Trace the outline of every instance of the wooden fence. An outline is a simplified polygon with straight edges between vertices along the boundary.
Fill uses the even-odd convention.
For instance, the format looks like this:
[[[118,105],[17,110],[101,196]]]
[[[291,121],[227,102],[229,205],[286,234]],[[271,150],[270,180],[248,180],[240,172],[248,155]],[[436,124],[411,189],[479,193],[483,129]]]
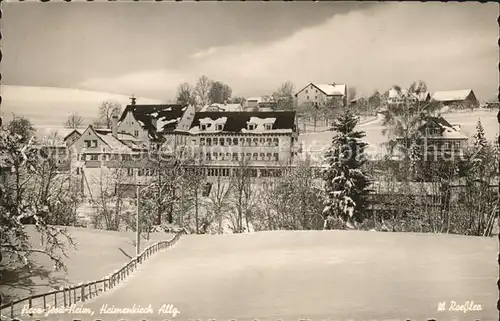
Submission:
[[[146,248],[137,256],[133,258],[121,268],[103,279],[69,286],[61,289],[46,293],[34,295],[0,306],[0,313],[2,320],[7,317],[13,318],[22,315],[44,313],[52,308],[69,307],[78,302],[85,302],[85,300],[91,299],[102,293],[112,289],[122,282],[133,272],[147,259],[158,251],[172,247],[179,239],[181,235],[185,233],[185,229],[174,235],[173,239],[160,241]]]

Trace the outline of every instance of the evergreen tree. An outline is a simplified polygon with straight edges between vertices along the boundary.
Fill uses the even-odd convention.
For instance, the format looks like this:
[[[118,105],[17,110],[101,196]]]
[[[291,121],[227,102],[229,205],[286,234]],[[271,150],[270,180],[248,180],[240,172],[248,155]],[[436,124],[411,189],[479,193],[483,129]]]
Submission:
[[[484,167],[487,158],[489,154],[489,148],[488,142],[485,136],[484,129],[479,119],[476,125],[476,132],[473,137],[474,137],[473,153],[474,155],[473,159],[476,169],[477,170],[481,171]]]
[[[367,189],[370,183],[368,176],[361,170],[366,161],[365,156],[365,151],[367,144],[361,140],[366,134],[361,131],[354,131],[359,119],[348,110],[343,114],[339,115],[334,121],[332,129],[338,133],[333,137],[331,146],[324,156],[328,167],[323,170],[323,177],[325,181],[325,207],[323,211],[325,221],[330,218],[339,219],[348,224],[353,221],[362,221],[366,204]]]

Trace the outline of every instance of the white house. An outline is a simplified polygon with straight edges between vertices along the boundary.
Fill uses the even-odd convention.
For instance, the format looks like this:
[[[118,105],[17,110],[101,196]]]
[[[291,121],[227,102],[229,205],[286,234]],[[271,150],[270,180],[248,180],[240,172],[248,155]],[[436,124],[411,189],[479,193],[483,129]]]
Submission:
[[[347,104],[347,85],[343,84],[338,84],[334,83],[330,84],[320,84],[310,83],[295,94],[297,101],[298,106],[308,103],[313,104],[320,106],[324,106],[332,101],[337,101],[340,105],[345,107]]]

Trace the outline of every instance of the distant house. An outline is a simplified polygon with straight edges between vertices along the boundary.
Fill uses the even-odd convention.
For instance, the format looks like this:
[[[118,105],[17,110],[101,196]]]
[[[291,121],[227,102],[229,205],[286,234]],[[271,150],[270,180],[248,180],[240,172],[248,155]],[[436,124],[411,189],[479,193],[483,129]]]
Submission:
[[[250,97],[248,98],[247,98],[243,106],[243,110],[248,111],[271,111],[277,108],[277,104],[272,98],[268,97]]]
[[[347,85],[343,84],[318,84],[310,83],[295,94],[298,106],[305,104],[312,104],[318,106],[324,106],[333,101],[338,103],[345,108],[347,105]]]
[[[213,104],[207,105],[203,107],[200,111],[201,112],[223,112],[228,111],[226,112],[233,111],[242,111],[244,107],[240,104],[221,104],[215,103]]]
[[[431,96],[429,92],[419,92],[417,93],[408,91],[407,89],[403,89],[399,90],[395,88],[391,88],[388,92],[387,99],[387,104],[392,105],[402,104],[403,103],[410,102],[414,103],[419,102],[423,103],[431,101]]]
[[[82,135],[77,129],[74,129],[63,138],[63,140],[66,145],[66,146],[70,146],[79,139]]]
[[[458,109],[471,108],[475,108],[479,107],[479,102],[476,97],[472,89],[464,89],[466,90],[443,91],[439,91],[435,92],[432,96],[432,100],[437,101],[443,104],[443,106],[447,106],[451,108]]]
[[[418,128],[420,135],[418,142],[424,152],[428,160],[432,160],[439,161],[438,156],[451,155],[460,155],[466,145],[469,138],[467,136],[460,132],[460,126],[451,124],[442,117],[441,116],[433,117],[428,116]],[[400,144],[404,145],[405,143],[402,138],[398,139]]]

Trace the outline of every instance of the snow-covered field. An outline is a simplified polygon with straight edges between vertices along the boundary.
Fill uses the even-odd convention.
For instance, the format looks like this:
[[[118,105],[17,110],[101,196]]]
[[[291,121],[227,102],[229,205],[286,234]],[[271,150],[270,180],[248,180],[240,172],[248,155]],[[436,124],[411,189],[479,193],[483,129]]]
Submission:
[[[452,112],[441,115],[452,124],[461,124],[461,132],[470,137],[472,137],[476,131],[475,127],[479,119],[485,130],[486,138],[491,141],[495,139],[499,132],[497,119],[496,117],[497,111],[478,110],[471,112]],[[367,122],[359,125],[358,128],[366,133],[365,141],[369,143],[368,152],[374,155],[385,152],[380,145],[388,140],[382,133],[383,128],[381,115],[376,120]],[[331,140],[334,134],[333,132],[319,132],[315,133],[308,133],[299,135],[299,143],[303,144],[304,152],[309,153],[314,156],[320,156],[327,147],[331,144]]]
[[[298,320],[304,318],[312,320],[425,320],[432,318],[439,320],[498,320],[498,313],[496,309],[498,268],[497,263],[498,243],[497,239],[437,234],[385,233],[354,231],[278,231],[236,235],[186,235],[171,249],[154,256],[119,287],[98,297],[83,306],[93,309],[96,314],[87,320],[101,319],[154,320],[174,319],[181,320],[207,319],[226,320]],[[141,315],[102,315],[99,311],[103,305],[119,308],[131,308],[135,305],[143,307],[151,306],[155,314]],[[453,301],[461,305],[468,301],[481,306],[481,311],[458,312],[448,311]],[[172,304],[182,313],[176,317],[156,314],[163,304]],[[446,311],[438,311],[438,304],[445,301]]]
[[[52,131],[62,129],[65,121],[71,113],[76,113],[83,117],[87,124],[92,122],[98,115],[98,108],[101,103],[106,100],[116,102],[121,104],[123,109],[130,102],[129,95],[123,95],[67,88],[43,87],[17,86],[1,85],[0,90],[2,97],[1,116],[8,120],[12,118],[12,114],[29,118],[36,127],[40,135],[48,134]],[[161,103],[161,101],[153,99],[138,97],[137,104],[156,104]]]
[[[76,249],[68,248],[68,257],[64,259],[68,272],[61,271],[55,272],[52,263],[47,257],[36,254],[32,256],[38,265],[33,272],[20,276],[23,278],[11,280],[15,287],[8,285],[2,284],[2,291],[6,296],[22,298],[28,296],[31,292],[36,294],[51,291],[57,286],[62,286],[95,280],[103,278],[129,261],[131,257],[135,256],[135,232],[118,232],[80,228],[68,227],[68,231],[76,244]],[[174,235],[162,233],[154,233],[150,235],[150,240],[142,240],[141,249],[160,240],[169,239]],[[33,227],[28,226],[29,234],[37,248],[39,244],[39,236]],[[4,281],[8,280],[4,274]]]

